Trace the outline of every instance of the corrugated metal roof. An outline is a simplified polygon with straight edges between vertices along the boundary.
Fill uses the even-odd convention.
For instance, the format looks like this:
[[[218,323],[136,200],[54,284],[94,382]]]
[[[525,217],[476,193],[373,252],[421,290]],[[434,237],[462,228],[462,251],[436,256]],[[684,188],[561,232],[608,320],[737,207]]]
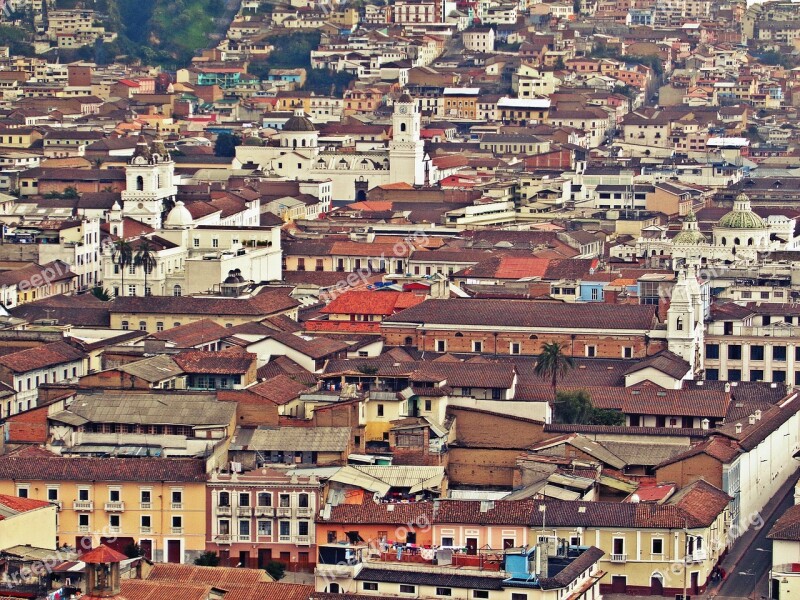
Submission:
[[[350,437],[350,429],[346,427],[318,427],[314,428],[296,427],[280,427],[276,428],[260,428],[253,431],[246,445],[246,449],[264,451],[283,451],[287,450],[300,451],[335,452],[342,452],[347,449]]]

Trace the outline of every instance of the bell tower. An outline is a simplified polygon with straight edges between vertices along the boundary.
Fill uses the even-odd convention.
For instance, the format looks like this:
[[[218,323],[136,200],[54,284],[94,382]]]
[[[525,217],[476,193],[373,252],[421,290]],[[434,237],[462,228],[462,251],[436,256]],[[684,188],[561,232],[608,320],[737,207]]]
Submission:
[[[166,204],[174,201],[177,191],[174,181],[174,164],[157,131],[152,144],[148,143],[143,136],[139,137],[134,153],[125,168],[126,174],[126,189],[121,194],[123,203],[122,210],[123,215],[147,224],[156,229],[162,228],[162,217]]]
[[[424,144],[420,137],[421,123],[421,118],[419,110],[415,101],[409,94],[405,93],[395,102],[393,117],[393,137],[389,146],[390,170],[390,183],[404,182],[413,185],[425,185]]]
[[[86,565],[86,599],[119,598],[120,590],[120,562],[128,557],[104,545],[100,545],[99,547],[84,554],[80,558]]]

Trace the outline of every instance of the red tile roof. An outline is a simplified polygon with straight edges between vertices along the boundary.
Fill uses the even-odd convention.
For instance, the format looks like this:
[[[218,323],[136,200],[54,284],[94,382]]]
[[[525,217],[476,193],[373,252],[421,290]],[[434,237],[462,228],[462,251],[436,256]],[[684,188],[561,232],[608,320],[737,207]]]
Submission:
[[[433,518],[433,502],[423,502],[403,504],[376,504],[371,498],[360,504],[341,504],[332,508],[330,518],[323,523],[348,524],[394,524],[401,525],[425,522],[431,523]]]
[[[224,350],[214,352],[194,350],[186,351],[174,356],[175,363],[185,372],[189,374],[243,374],[248,372],[257,359],[257,355],[244,351],[240,348],[235,346]]]
[[[89,551],[81,556],[82,561],[88,564],[94,564],[120,562],[127,559],[127,556],[103,544]]]
[[[0,365],[16,373],[23,373],[69,362],[79,361],[86,357],[84,353],[65,342],[59,341],[5,355],[0,358]]]
[[[202,460],[178,458],[137,458],[133,459],[105,458],[62,457],[36,447],[26,447],[9,454],[0,456],[0,479],[6,479],[30,481],[139,481],[152,483],[162,481],[173,482],[202,482],[206,480],[205,466]]]
[[[800,541],[800,505],[795,505],[788,508],[784,514],[774,523],[768,534],[768,539],[773,539],[791,541]]]
[[[162,340],[174,343],[178,348],[190,348],[221,339],[230,333],[228,329],[221,325],[210,319],[202,319],[202,320],[176,327],[152,334],[151,337],[155,339]]]
[[[247,388],[250,393],[279,405],[285,404],[298,397],[300,394],[309,392],[310,388],[304,384],[294,380],[287,375],[282,374],[271,378],[261,383]]]
[[[656,468],[660,468],[703,454],[711,457],[725,464],[732,462],[739,455],[741,451],[738,444],[734,441],[720,436],[713,436],[666,460],[659,464]]]
[[[50,502],[27,498],[9,495],[0,495],[0,505],[16,513],[22,513],[53,505]],[[0,516],[0,520],[4,517]]]
[[[169,563],[155,563],[146,580],[164,582],[171,581],[210,585],[226,589],[253,586],[263,582],[270,582],[271,578],[265,571],[257,569],[220,567],[207,567],[183,564]]]
[[[418,305],[426,299],[422,296],[406,292],[390,291],[350,291],[340,295],[319,312],[326,314],[351,314],[388,316],[407,308]]]

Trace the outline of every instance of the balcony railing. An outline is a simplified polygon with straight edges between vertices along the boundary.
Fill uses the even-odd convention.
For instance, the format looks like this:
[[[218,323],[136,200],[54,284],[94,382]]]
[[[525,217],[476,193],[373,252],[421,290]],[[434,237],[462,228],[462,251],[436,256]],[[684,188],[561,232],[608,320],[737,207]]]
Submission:
[[[627,554],[611,554],[610,557],[610,561],[613,563],[625,563],[627,560]]]
[[[170,506],[171,510],[183,510],[183,503],[181,502],[171,502]]]
[[[240,534],[238,537],[238,541],[241,542],[249,542],[250,540],[250,535],[244,535]]]
[[[280,507],[276,509],[276,516],[279,517],[291,517],[292,509],[288,507]]]
[[[89,526],[83,526],[83,525],[78,527],[78,531],[81,533],[89,533],[90,529]]]
[[[227,516],[225,515],[230,516],[232,513],[232,508],[229,506],[217,506],[217,507],[216,511],[218,515]]]
[[[280,535],[279,537],[279,541],[282,542],[290,542],[291,540],[291,536],[289,535]]]
[[[117,534],[121,532],[121,527],[117,526],[109,526],[108,528],[108,532]]]
[[[151,534],[152,532],[152,527],[146,527],[142,526],[141,528],[140,526],[140,533],[143,534]]]
[[[218,534],[215,539],[216,543],[226,545],[231,544],[231,535],[229,534]]]
[[[120,501],[114,502],[105,502],[105,511],[110,512],[123,512],[125,509],[124,502]]]
[[[299,545],[310,545],[310,536],[308,535],[303,536],[299,535],[297,537],[296,535],[295,543]]]
[[[150,502],[140,502],[140,506],[139,504],[141,510],[151,510],[152,508],[152,503]]]
[[[93,502],[89,501],[75,500],[73,503],[73,510],[78,511],[84,512],[88,512],[93,511]]]
[[[311,517],[312,515],[312,509],[309,507],[297,507],[296,512],[298,517]]]
[[[237,515],[241,517],[248,517],[252,515],[252,507],[246,506],[241,506],[237,508]]]
[[[255,516],[271,517],[274,515],[275,511],[272,506],[257,506],[254,508]]]
[[[177,535],[182,535],[184,531],[184,527],[172,527],[171,529],[171,533]]]

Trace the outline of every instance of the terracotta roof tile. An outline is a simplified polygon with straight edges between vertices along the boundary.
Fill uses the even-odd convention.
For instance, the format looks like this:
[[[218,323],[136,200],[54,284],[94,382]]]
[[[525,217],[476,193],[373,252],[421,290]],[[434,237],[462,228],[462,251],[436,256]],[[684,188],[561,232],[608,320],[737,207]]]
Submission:
[[[405,292],[391,291],[362,291],[354,290],[340,295],[319,312],[326,314],[355,314],[388,316],[421,303],[426,299],[422,296]]]
[[[45,507],[50,506],[50,502],[28,498],[24,498],[10,495],[0,495],[0,505],[16,513],[21,513]]]
[[[86,357],[84,353],[65,342],[59,341],[5,355],[0,358],[0,364],[10,370],[17,373],[23,373],[38,369],[42,369],[69,362],[79,361]]]
[[[300,394],[310,392],[309,388],[304,384],[295,380],[284,374],[280,374],[248,388],[247,391],[257,396],[275,403],[281,405],[285,404],[298,397]]]
[[[171,342],[180,348],[190,348],[221,339],[230,334],[230,330],[210,319],[202,319],[202,320],[172,328],[159,332],[154,333],[150,336],[155,339]]]
[[[788,508],[784,514],[774,523],[768,534],[768,538],[772,539],[792,541],[800,541],[800,505],[795,505]]]
[[[211,352],[195,350],[186,351],[174,356],[174,360],[183,371],[190,374],[243,374],[248,372],[257,358],[256,354],[246,352],[236,346],[224,350]]]

